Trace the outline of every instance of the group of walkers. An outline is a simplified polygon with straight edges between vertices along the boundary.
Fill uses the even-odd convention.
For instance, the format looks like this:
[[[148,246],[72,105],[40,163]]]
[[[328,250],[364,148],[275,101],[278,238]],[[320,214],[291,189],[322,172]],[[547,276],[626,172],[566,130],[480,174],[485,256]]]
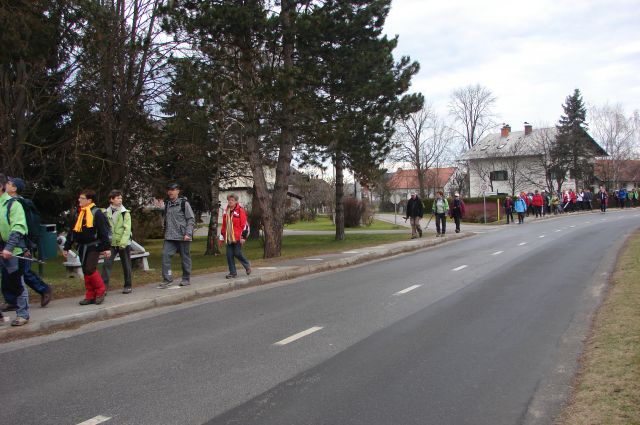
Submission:
[[[465,205],[458,192],[455,192],[453,199],[449,202],[442,191],[438,191],[432,205],[432,215],[429,222],[435,217],[436,237],[444,237],[446,233],[446,219],[447,215],[455,221],[455,233],[460,233],[460,222],[465,213]],[[412,231],[411,235],[411,239],[422,237],[423,233],[420,222],[424,215],[424,206],[422,201],[418,196],[417,192],[412,192],[410,198],[407,202],[405,220],[409,219]]]
[[[118,255],[122,265],[123,275],[123,294],[132,294],[132,270],[131,259],[132,225],[131,213],[123,204],[123,193],[119,190],[112,190],[109,195],[109,206],[104,209],[98,208],[96,190],[83,189],[77,197],[78,207],[74,213],[63,248],[63,256],[78,255],[84,277],[85,294],[79,305],[102,304],[107,294],[114,261]],[[26,187],[23,179],[7,177],[0,173],[0,241],[1,245],[0,264],[2,275],[2,291],[5,301],[1,311],[16,311],[16,317],[10,324],[14,326],[21,326],[29,322],[28,286],[41,295],[41,306],[45,307],[52,299],[52,289],[30,270],[33,252],[29,244],[27,218],[20,193]],[[165,289],[175,285],[171,269],[171,258],[177,253],[181,256],[182,274],[179,286],[190,286],[191,264],[190,250],[195,226],[195,215],[187,199],[180,195],[179,183],[171,183],[167,185],[167,197],[164,210],[164,240],[162,254],[162,282],[157,288]],[[248,235],[248,225],[247,216],[236,195],[232,194],[227,197],[228,204],[224,214],[219,241],[220,247],[226,242],[229,273],[225,276],[228,280],[238,276],[234,259],[238,258],[248,276],[251,272],[250,263],[241,251]],[[101,274],[97,269],[101,257],[104,261]],[[77,254],[72,254],[71,249],[77,246]],[[0,322],[4,323],[4,318],[0,310]]]
[[[605,188],[601,186],[595,195],[588,189],[575,191],[571,189],[554,193],[545,191],[523,192],[514,196],[516,197],[507,196],[502,204],[508,225],[514,222],[514,211],[517,215],[519,224],[524,223],[525,217],[533,216],[538,217],[583,211],[592,211],[594,201],[598,202],[601,212],[606,212],[610,197]],[[635,188],[627,192],[623,187],[613,193],[613,197],[619,208],[638,206],[639,191]]]

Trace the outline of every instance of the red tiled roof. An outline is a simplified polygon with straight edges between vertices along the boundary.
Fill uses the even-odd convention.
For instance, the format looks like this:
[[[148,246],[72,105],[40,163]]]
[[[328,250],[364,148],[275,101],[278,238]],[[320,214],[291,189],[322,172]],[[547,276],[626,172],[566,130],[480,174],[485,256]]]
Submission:
[[[635,182],[640,181],[640,160],[609,160],[605,159],[603,160],[596,160],[594,172],[597,177],[604,181],[608,181],[614,179],[617,171],[617,182]]]
[[[406,189],[418,189],[419,186],[417,170],[413,169],[406,170],[398,169],[398,171],[392,175],[389,181],[389,188],[393,190]],[[434,168],[430,169],[425,172],[425,184],[427,188],[443,188],[455,172],[456,168],[454,167],[447,167],[443,168]]]

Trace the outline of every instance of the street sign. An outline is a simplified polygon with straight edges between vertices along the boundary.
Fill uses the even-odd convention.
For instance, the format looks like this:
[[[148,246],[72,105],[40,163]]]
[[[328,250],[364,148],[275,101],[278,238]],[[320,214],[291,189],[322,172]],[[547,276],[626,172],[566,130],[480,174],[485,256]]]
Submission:
[[[400,195],[396,194],[395,194],[391,196],[391,202],[394,204],[399,204],[401,200],[401,199]]]
[[[485,192],[487,190],[488,186],[486,183],[483,183],[480,188],[482,192]]]

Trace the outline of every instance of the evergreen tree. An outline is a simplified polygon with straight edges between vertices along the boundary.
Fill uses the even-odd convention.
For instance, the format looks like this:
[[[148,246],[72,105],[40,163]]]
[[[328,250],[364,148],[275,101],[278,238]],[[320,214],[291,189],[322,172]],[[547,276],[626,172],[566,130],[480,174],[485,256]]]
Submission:
[[[592,161],[594,154],[591,139],[587,132],[586,111],[579,89],[575,89],[574,94],[567,96],[563,107],[564,113],[558,122],[557,129],[556,142],[551,154],[555,165],[554,170],[557,177],[562,179],[569,172],[571,178],[575,179],[576,190],[581,186],[583,182],[592,174]]]

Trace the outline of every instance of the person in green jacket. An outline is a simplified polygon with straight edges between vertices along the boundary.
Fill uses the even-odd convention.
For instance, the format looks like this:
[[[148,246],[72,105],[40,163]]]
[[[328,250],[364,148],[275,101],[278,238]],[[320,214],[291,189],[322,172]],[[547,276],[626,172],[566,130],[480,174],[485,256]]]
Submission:
[[[116,252],[119,256],[122,265],[124,282],[123,294],[130,294],[132,291],[132,271],[130,255],[131,235],[131,214],[123,205],[123,199],[121,190],[112,190],[109,195],[110,206],[104,210],[110,226],[112,234],[111,247],[111,254],[110,258],[104,260],[102,274],[102,278],[105,284],[108,288],[111,273]]]
[[[28,260],[19,259],[15,256],[22,256],[26,248],[25,236],[28,232],[26,217],[22,205],[18,202],[13,202],[9,211],[8,207],[9,201],[13,198],[4,190],[8,180],[4,174],[0,174],[0,247],[1,251],[0,258],[0,267],[4,268],[7,274],[6,285],[7,291],[14,295],[17,303],[16,319],[11,322],[11,326],[21,326],[29,323],[29,316],[28,293],[24,283],[23,274],[24,266],[23,262]]]
[[[437,232],[436,237],[444,237],[446,230],[446,215],[449,209],[448,201],[444,196],[443,191],[438,191],[435,199],[432,205],[432,211],[435,216],[436,221],[436,230]]]

